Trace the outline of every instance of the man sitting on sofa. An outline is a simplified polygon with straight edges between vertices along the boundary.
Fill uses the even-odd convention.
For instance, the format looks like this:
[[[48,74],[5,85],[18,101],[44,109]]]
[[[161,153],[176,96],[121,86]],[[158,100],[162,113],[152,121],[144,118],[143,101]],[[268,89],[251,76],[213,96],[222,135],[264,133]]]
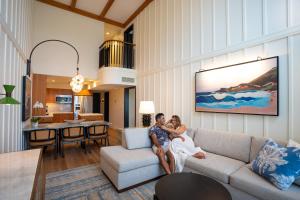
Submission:
[[[159,127],[165,124],[165,118],[163,113],[159,113],[155,116],[156,124],[150,128],[149,133],[150,136],[153,144],[152,148],[154,152],[158,157],[161,164],[163,168],[167,174],[170,174],[175,171],[175,161],[173,156],[169,149],[170,141],[168,133],[164,130]],[[167,161],[165,157],[165,155],[166,155],[169,161],[169,164]]]

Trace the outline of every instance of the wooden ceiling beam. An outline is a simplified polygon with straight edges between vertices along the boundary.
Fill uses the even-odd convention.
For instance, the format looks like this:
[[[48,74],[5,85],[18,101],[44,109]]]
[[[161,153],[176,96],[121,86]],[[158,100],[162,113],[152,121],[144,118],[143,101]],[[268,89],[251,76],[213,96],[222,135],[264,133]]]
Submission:
[[[77,0],[72,0],[71,4],[71,8],[74,9],[76,6]]]
[[[87,17],[100,21],[114,25],[120,27],[124,28],[124,24],[121,23],[110,19],[108,19],[92,13],[79,9],[74,6],[74,8],[70,7],[73,5],[69,6],[62,3],[51,0],[36,0],[38,1],[55,7],[75,13],[79,14],[83,16]]]
[[[100,17],[105,17],[105,16],[110,8],[114,2],[114,0],[108,0],[108,1],[102,11],[100,15]]]
[[[153,0],[145,0],[143,4],[130,16],[129,17],[125,22],[123,25],[123,27],[127,27],[128,24],[129,26],[129,22],[130,24],[132,20],[133,22],[133,19],[147,7]]]

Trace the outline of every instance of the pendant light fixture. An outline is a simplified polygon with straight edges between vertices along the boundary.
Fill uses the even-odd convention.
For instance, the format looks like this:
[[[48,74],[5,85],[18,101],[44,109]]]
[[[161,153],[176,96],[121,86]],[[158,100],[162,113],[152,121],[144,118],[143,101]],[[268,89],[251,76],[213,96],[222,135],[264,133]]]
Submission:
[[[60,42],[66,44],[70,46],[76,51],[77,57],[76,75],[73,77],[70,83],[70,85],[72,89],[73,92],[77,93],[81,91],[83,87],[84,79],[84,77],[83,76],[79,74],[79,54],[77,50],[74,46],[67,42],[61,40],[51,39],[50,40],[46,40],[39,43],[33,48],[30,54],[30,56],[28,60],[27,61],[27,74],[30,75],[31,61],[32,54],[35,49],[40,45],[47,42]]]

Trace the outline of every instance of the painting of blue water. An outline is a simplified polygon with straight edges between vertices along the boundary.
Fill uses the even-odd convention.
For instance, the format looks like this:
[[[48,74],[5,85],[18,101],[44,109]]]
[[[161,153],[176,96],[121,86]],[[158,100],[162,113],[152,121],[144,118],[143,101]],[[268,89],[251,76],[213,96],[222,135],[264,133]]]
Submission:
[[[222,109],[228,109],[239,108],[244,106],[257,107],[263,108],[269,106],[271,98],[271,93],[267,91],[261,91],[251,90],[253,91],[239,92],[227,92],[221,93],[211,92],[197,93],[196,98],[196,106],[199,107],[211,108]]]
[[[279,57],[273,57],[256,61],[252,61],[238,64],[214,68],[200,71],[196,73],[195,80],[195,111],[200,112],[231,113],[278,116],[279,100],[279,94],[278,90],[279,82],[278,70]]]

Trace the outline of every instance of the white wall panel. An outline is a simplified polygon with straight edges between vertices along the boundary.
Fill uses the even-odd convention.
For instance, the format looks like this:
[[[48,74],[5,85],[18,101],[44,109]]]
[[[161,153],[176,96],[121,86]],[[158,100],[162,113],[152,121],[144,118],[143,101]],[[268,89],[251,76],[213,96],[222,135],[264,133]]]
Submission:
[[[266,22],[265,26],[267,31],[266,32],[266,33],[270,33],[282,30],[286,28],[288,20],[287,22],[288,17],[287,12],[287,0],[265,0],[265,10]]]
[[[161,59],[161,40],[160,33],[161,27],[160,23],[161,23],[160,17],[161,19],[160,11],[161,1],[154,1],[155,7],[154,6],[155,12],[155,18],[151,20],[155,20],[155,41],[151,41],[155,43],[155,66],[152,68],[159,68],[161,63],[160,61]],[[142,28],[141,32],[143,33],[144,31]],[[143,11],[142,14],[140,15],[143,15]],[[142,24],[144,22],[143,20]]]
[[[228,36],[227,35],[228,40],[228,45],[231,45],[240,43],[243,39],[243,0],[228,0],[227,6],[228,24],[228,32],[227,30]]]
[[[173,17],[175,25],[174,30],[174,55],[175,63],[180,62],[182,59],[182,30],[183,26],[182,21],[182,11],[181,6],[182,0],[174,0],[175,4],[174,11],[174,17]],[[166,45],[165,41],[164,43],[160,45]],[[169,19],[172,20],[172,19],[173,18]]]
[[[289,98],[290,96],[289,103],[289,136],[294,139],[298,141],[300,141],[300,128],[299,124],[300,114],[299,109],[300,111],[300,103],[299,105],[300,99],[300,89],[299,91],[300,80],[299,76],[300,72],[300,40],[300,35],[297,35],[297,36],[290,38],[289,47],[290,58],[289,63]],[[295,87],[290,87],[293,86]]]
[[[182,5],[181,7],[182,9],[182,30],[182,40],[181,38],[182,46],[182,55],[183,59],[187,59],[190,58],[191,47],[191,14],[190,16],[191,10],[190,6],[191,2],[189,1],[181,1]]]
[[[22,76],[25,75],[26,62],[26,58],[31,47],[31,24],[32,0],[1,0],[0,3],[0,58],[0,93],[4,93],[3,84],[11,84],[16,86],[16,87],[12,94],[14,98],[21,102],[22,92]],[[23,150],[24,146],[24,139],[22,131],[21,109],[21,105],[14,105],[10,106],[0,105],[0,153]]]
[[[213,39],[214,35],[213,28],[214,23],[213,14],[213,2],[215,1],[207,0],[202,0],[202,4],[200,12],[202,13],[201,17],[202,31],[201,37],[202,37],[201,41],[202,47],[202,51],[203,53],[210,52],[213,50]]]
[[[138,81],[138,88],[151,91],[147,97],[149,100],[154,99],[156,112],[165,112],[168,117],[173,114],[181,115],[184,123],[193,128],[202,128],[222,130],[238,133],[242,132],[249,135],[270,137],[283,140],[290,138],[300,141],[300,125],[297,121],[300,117],[300,108],[299,104],[300,98],[300,93],[297,87],[300,83],[300,61],[299,57],[300,51],[300,15],[297,9],[300,5],[298,0],[183,0],[176,0],[172,1],[156,0],[135,19],[136,34],[139,39],[137,43],[137,49],[144,49],[138,53],[137,63],[138,79],[150,81],[146,87],[144,81]],[[194,112],[194,90],[195,72],[200,69],[207,69],[256,59],[259,57],[279,56],[280,62],[280,115],[276,117],[238,114],[223,114]],[[145,24],[155,24],[155,41],[150,40],[153,44],[145,45],[144,40]],[[154,51],[154,60],[149,63],[144,54],[148,52]],[[145,18],[145,13],[155,13],[154,17]],[[146,73],[142,68],[147,65],[151,68]],[[141,100],[145,97],[139,95],[137,101]],[[166,30],[162,25],[166,23]]]
[[[299,10],[300,6],[300,1],[298,0],[290,0],[287,2],[291,2],[289,4],[289,19],[291,20],[290,25],[299,25],[300,23],[300,14]]]
[[[167,63],[168,65],[173,64],[174,64],[174,32],[175,22],[170,22],[172,23],[167,23],[167,43],[169,44],[168,48]],[[174,0],[167,0],[167,6],[168,10],[167,14],[168,22],[172,21],[171,20],[169,20],[174,18]],[[153,21],[155,20],[150,20]]]
[[[245,21],[244,27],[245,25],[244,33],[245,39],[248,40],[259,37],[260,36],[263,34],[263,23],[264,19],[263,14],[263,0],[244,0],[244,6],[243,10],[244,14],[244,23]],[[234,15],[233,12],[232,15]],[[230,12],[229,15],[231,14]]]
[[[214,18],[213,25],[214,26],[213,28],[214,42],[213,41],[214,46],[214,50],[217,50],[225,48],[227,44],[227,15],[226,10],[227,12],[227,7],[226,0],[214,0],[213,3],[213,13],[214,15],[213,20]]]
[[[192,42],[191,43],[191,55],[192,57],[199,56],[201,53],[201,33],[202,35],[201,28],[201,12],[198,11],[201,9],[201,4],[202,0],[192,0],[191,3],[191,41],[194,41]]]

